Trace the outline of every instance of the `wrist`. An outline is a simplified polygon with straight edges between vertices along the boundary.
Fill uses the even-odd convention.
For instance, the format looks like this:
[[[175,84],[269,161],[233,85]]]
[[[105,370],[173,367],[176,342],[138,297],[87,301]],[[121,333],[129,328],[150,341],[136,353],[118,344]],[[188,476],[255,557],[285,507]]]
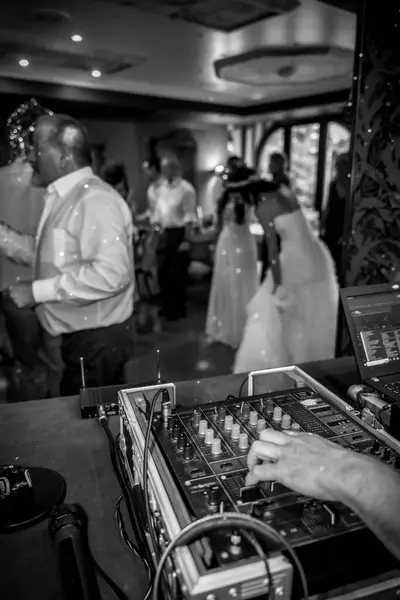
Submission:
[[[363,456],[350,451],[344,451],[339,448],[335,463],[336,465],[325,479],[323,485],[328,495],[335,501],[343,503],[354,509],[357,499],[362,495],[374,465],[373,461],[368,457]]]

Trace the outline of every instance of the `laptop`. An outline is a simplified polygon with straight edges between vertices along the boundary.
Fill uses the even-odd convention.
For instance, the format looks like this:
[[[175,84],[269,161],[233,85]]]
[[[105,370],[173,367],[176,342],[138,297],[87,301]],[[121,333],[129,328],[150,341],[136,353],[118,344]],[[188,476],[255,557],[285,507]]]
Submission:
[[[376,390],[400,404],[400,284],[390,283],[341,289],[341,298],[355,354],[357,364],[363,383]]]

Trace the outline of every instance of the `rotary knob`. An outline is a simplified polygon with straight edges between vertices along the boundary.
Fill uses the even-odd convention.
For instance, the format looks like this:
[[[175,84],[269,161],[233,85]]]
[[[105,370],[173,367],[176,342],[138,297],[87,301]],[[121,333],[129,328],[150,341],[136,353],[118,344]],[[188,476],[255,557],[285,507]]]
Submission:
[[[291,429],[294,431],[300,431],[301,429],[299,424],[294,422],[293,422],[291,426]]]
[[[257,420],[257,432],[260,433],[265,429],[266,429],[266,423],[265,419],[261,418]]]
[[[180,426],[176,424],[173,429],[172,433],[172,437],[174,440],[178,440],[180,436],[181,432]]]
[[[193,418],[192,423],[193,421],[193,426],[197,428],[199,425],[201,419],[201,415],[199,411],[195,409],[193,414]]]
[[[239,448],[242,450],[246,450],[248,447],[249,446],[248,437],[247,433],[241,433],[239,436]]]
[[[218,504],[219,488],[218,486],[213,486],[209,488],[208,493],[208,504],[212,506],[216,506]]]
[[[221,448],[221,441],[219,438],[215,438],[212,442],[211,453],[216,456],[217,455],[221,454],[222,449]]]
[[[249,418],[250,412],[250,405],[248,404],[244,404],[243,407],[242,414],[242,418],[247,420]]]
[[[223,406],[222,406],[218,408],[217,419],[220,423],[224,422],[226,414],[226,408]]]
[[[225,418],[224,423],[224,428],[226,431],[230,431],[232,430],[233,422],[233,418],[231,415],[227,415]]]
[[[182,450],[185,448],[187,441],[186,435],[182,434],[181,434],[178,441],[178,449]]]
[[[274,405],[272,399],[268,398],[266,401],[265,410],[268,416],[272,416],[272,415],[274,411]]]
[[[240,425],[236,423],[235,422],[232,426],[231,436],[233,440],[238,440],[240,436]]]
[[[199,423],[199,428],[198,432],[200,436],[205,436],[206,432],[208,428],[208,422],[205,420],[200,420]]]
[[[258,421],[258,415],[257,411],[251,411],[249,417],[249,424],[252,426],[256,426]]]
[[[289,415],[285,414],[282,416],[281,425],[282,429],[286,430],[289,429],[290,429],[291,423],[291,418]]]
[[[379,441],[378,440],[374,440],[371,450],[371,453],[375,455],[379,455],[381,450]]]
[[[275,406],[273,410],[273,414],[272,419],[274,423],[279,424],[281,423],[282,417],[282,410],[280,407],[276,406]]]
[[[187,443],[184,449],[183,453],[183,457],[185,461],[189,461],[193,459],[194,455],[194,450],[192,445],[188,443]]]
[[[390,462],[391,460],[391,453],[389,448],[385,448],[383,454],[382,460],[385,462]]]
[[[212,444],[214,437],[214,430],[212,429],[207,429],[205,433],[205,444],[210,445]]]
[[[172,431],[175,425],[176,421],[175,417],[169,417],[167,423],[167,429],[170,431]]]

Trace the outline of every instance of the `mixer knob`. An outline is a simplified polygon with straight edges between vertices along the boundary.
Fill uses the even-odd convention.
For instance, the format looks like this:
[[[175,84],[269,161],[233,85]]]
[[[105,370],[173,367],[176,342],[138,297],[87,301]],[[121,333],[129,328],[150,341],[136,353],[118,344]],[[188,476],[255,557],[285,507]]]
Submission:
[[[380,453],[381,447],[380,449],[380,444],[378,440],[374,440],[371,450],[371,453],[375,455],[379,455]]]
[[[216,506],[218,504],[219,488],[218,486],[213,486],[209,488],[208,493],[208,504],[212,506]]]
[[[180,436],[181,432],[180,426],[176,424],[173,429],[172,433],[172,437],[174,440],[178,440]]]
[[[299,424],[294,422],[293,422],[291,426],[291,429],[294,431],[300,431],[300,429],[301,429]]]
[[[185,461],[189,461],[193,459],[194,455],[194,450],[192,445],[188,443],[187,443],[184,449],[183,456],[183,457]]]
[[[170,431],[172,431],[175,425],[176,421],[175,417],[169,417],[168,420],[167,425],[167,429]]]
[[[272,419],[274,423],[279,424],[281,423],[282,417],[282,408],[275,406],[273,410],[273,414]]]
[[[214,438],[214,430],[212,429],[207,429],[205,435],[205,442],[207,445],[211,445]]]
[[[232,426],[232,429],[231,436],[233,440],[238,440],[240,436],[240,425],[236,423],[235,422]]]
[[[230,431],[232,430],[233,422],[233,418],[231,415],[227,415],[225,418],[224,423],[224,428],[226,431]]]
[[[200,436],[205,436],[206,432],[208,428],[208,422],[205,420],[200,420],[199,423],[199,430],[198,432]]]
[[[239,447],[240,449],[245,450],[247,449],[249,444],[248,439],[248,437],[247,433],[241,433],[239,437]]]
[[[244,419],[248,419],[250,414],[250,405],[244,403],[242,413],[242,418]]]
[[[222,406],[218,408],[217,418],[219,422],[224,422],[226,414],[226,408],[223,406]]]
[[[178,447],[181,451],[182,450],[185,448],[187,441],[187,439],[185,435],[183,434],[181,434],[178,441]]]
[[[266,401],[265,410],[268,416],[270,416],[273,414],[274,410],[274,405],[272,399],[268,398]]]
[[[258,421],[258,415],[257,411],[251,411],[249,417],[249,424],[252,426],[256,426]]]
[[[282,429],[286,429],[284,430],[290,429],[291,423],[291,418],[289,415],[285,414],[282,417],[281,425]]]
[[[199,411],[196,408],[193,413],[193,418],[192,423],[193,421],[193,426],[197,428],[199,425],[201,419],[201,415]]]
[[[385,448],[383,454],[382,460],[385,462],[390,462],[391,460],[391,453],[389,448]]]
[[[219,455],[221,452],[221,441],[219,438],[215,438],[212,442],[211,453],[214,455]]]
[[[266,428],[266,423],[265,419],[261,418],[257,420],[257,432],[260,433]]]

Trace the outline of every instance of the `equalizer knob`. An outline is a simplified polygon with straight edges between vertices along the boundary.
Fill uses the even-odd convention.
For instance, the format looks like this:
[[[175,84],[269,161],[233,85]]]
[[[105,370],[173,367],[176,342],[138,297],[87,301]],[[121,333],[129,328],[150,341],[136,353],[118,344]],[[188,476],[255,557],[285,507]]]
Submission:
[[[208,491],[208,504],[212,506],[216,506],[218,504],[219,488],[220,487],[213,485],[215,486],[210,487]]]
[[[281,427],[281,428],[285,430],[290,429],[291,423],[291,418],[289,415],[285,414],[282,416]]]
[[[257,432],[260,433],[265,429],[266,429],[266,423],[265,419],[261,418],[257,420]]]
[[[380,444],[378,440],[374,440],[371,450],[371,453],[375,455],[379,455],[380,453],[381,447],[380,449]]]
[[[243,450],[246,450],[248,447],[249,446],[248,437],[247,433],[241,433],[239,437],[239,448]]]
[[[194,450],[192,445],[188,443],[187,443],[184,449],[183,453],[183,457],[185,461],[189,461],[193,459],[194,455]]]
[[[240,436],[240,425],[236,423],[235,422],[232,426],[232,429],[231,436],[233,440],[238,440]]]
[[[219,422],[224,422],[226,414],[226,407],[222,406],[221,406],[218,408],[217,419]]]
[[[197,428],[199,425],[201,418],[201,414],[196,408],[193,413],[193,421],[192,419],[193,426]]]
[[[182,450],[185,448],[187,441],[186,435],[182,434],[181,434],[178,441],[178,447],[181,451]]]
[[[244,419],[248,419],[250,414],[250,405],[248,404],[244,404],[243,407],[242,414],[242,418]]]
[[[221,440],[218,438],[214,438],[212,442],[211,452],[213,455],[217,455],[221,454],[222,449],[221,448]]]
[[[175,417],[169,417],[167,423],[167,429],[170,431],[172,431],[175,425],[176,421]]]
[[[273,415],[272,419],[274,423],[279,424],[281,423],[282,417],[282,408],[275,406],[273,410]]]
[[[266,401],[265,408],[265,410],[268,416],[272,416],[274,409],[274,405],[272,399],[268,398]]]
[[[256,426],[258,421],[258,415],[257,411],[251,411],[249,417],[249,424],[252,426]]]
[[[229,415],[228,414],[225,418],[224,423],[224,428],[226,431],[230,431],[232,430],[233,422],[233,416]]]
[[[173,429],[172,433],[172,437],[174,440],[178,440],[180,436],[181,432],[180,426],[176,424]]]
[[[205,420],[200,420],[199,423],[199,430],[198,432],[200,436],[205,436],[206,432],[208,428],[208,422]]]
[[[383,454],[382,460],[385,462],[390,462],[391,460],[391,453],[389,448],[385,448]]]
[[[214,437],[214,430],[212,429],[207,429],[205,435],[205,444],[210,445],[212,444]]]
[[[294,431],[300,431],[300,429],[301,429],[299,424],[294,422],[293,422],[291,426],[291,429]]]

